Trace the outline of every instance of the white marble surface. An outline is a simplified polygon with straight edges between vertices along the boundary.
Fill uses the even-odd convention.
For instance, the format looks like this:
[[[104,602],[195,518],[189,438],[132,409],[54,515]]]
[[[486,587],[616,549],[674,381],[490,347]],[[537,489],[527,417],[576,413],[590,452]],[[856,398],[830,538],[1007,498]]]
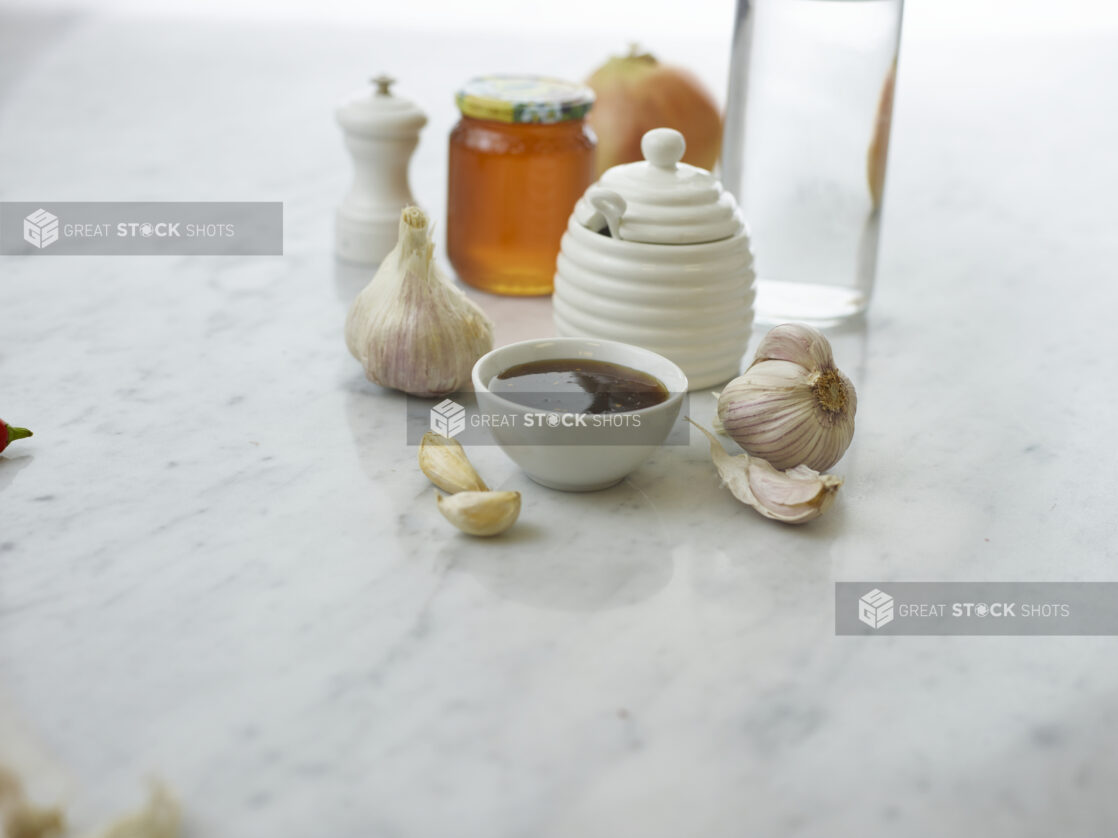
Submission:
[[[0,11],[0,200],[284,200],[287,253],[281,258],[0,258],[0,414],[37,432],[0,457],[0,759],[21,766],[40,795],[63,798],[82,827],[136,801],[145,774],[163,775],[184,799],[190,836],[534,836],[1108,836],[1118,822],[1118,674],[1115,638],[835,638],[834,580],[1115,580],[1114,338],[1118,121],[1113,110],[1118,38],[1112,30],[960,34],[914,2],[906,21],[878,294],[866,327],[835,335],[837,357],[860,389],[855,445],[835,470],[848,480],[834,512],[809,528],[787,529],[757,517],[718,487],[703,444],[664,450],[616,489],[580,497],[531,485],[496,448],[470,452],[491,485],[524,493],[523,521],[502,541],[472,541],[449,530],[402,437],[401,398],[368,385],[341,342],[341,318],[362,277],[333,265],[331,215],[349,172],[330,106],[362,77],[386,67],[431,111],[412,181],[418,196],[440,217],[451,89],[485,63],[579,75],[615,44],[607,37],[470,40],[431,34],[425,63],[414,31],[52,18]],[[482,298],[504,342],[549,330],[549,303]],[[715,84],[726,68],[722,37],[669,45]],[[694,414],[708,420],[713,403],[697,398]]]

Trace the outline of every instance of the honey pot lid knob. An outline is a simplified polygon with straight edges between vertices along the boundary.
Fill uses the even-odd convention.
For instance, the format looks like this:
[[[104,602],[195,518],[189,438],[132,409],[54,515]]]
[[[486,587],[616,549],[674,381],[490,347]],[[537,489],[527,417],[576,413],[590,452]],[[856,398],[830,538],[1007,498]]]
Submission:
[[[641,153],[647,161],[658,168],[672,170],[676,169],[686,150],[686,142],[683,134],[678,131],[668,128],[659,128],[648,131],[644,134],[641,141]]]
[[[735,200],[709,171],[681,162],[686,146],[685,135],[671,128],[657,128],[644,133],[640,148],[646,160],[617,166],[606,171],[578,202],[575,209],[576,220],[584,226],[599,231],[610,230],[611,237],[634,242],[654,244],[701,244],[723,240],[744,231],[744,221]]]

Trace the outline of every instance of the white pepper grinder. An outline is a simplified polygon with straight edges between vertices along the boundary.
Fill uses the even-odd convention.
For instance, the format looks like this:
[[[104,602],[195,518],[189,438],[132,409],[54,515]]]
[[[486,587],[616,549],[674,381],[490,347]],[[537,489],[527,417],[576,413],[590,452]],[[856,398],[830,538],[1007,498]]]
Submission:
[[[378,265],[396,244],[401,209],[415,203],[408,181],[408,165],[427,117],[414,103],[389,93],[394,80],[383,74],[372,79],[374,89],[361,91],[345,101],[336,109],[336,117],[344,132],[346,146],[353,158],[355,177],[351,188],[336,211],[336,254],[344,261],[367,265]]]

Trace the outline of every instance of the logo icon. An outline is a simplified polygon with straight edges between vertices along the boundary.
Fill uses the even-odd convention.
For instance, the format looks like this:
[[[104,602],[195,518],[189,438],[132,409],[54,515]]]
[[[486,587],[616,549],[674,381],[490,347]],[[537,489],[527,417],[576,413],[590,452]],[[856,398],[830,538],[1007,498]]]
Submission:
[[[874,629],[879,628],[891,622],[894,618],[894,598],[876,588],[859,598],[858,613],[859,620]]]
[[[465,429],[465,408],[451,399],[445,399],[430,410],[430,429],[436,433],[452,438]]]
[[[58,217],[41,208],[24,218],[23,233],[24,240],[37,248],[42,249],[57,241],[59,237],[58,229],[59,225]]]

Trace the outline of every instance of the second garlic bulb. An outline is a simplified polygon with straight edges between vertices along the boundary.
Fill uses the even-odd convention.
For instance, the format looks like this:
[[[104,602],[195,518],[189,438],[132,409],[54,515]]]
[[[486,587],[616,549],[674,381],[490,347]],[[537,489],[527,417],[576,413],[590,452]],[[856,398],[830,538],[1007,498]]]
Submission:
[[[853,384],[835,365],[830,344],[819,331],[800,324],[786,324],[773,328],[759,345],[755,359],[745,373],[726,386],[719,397],[718,417],[726,432],[750,455],[767,461],[779,471],[802,465],[821,472],[832,466],[842,457],[853,437],[857,399]]]

